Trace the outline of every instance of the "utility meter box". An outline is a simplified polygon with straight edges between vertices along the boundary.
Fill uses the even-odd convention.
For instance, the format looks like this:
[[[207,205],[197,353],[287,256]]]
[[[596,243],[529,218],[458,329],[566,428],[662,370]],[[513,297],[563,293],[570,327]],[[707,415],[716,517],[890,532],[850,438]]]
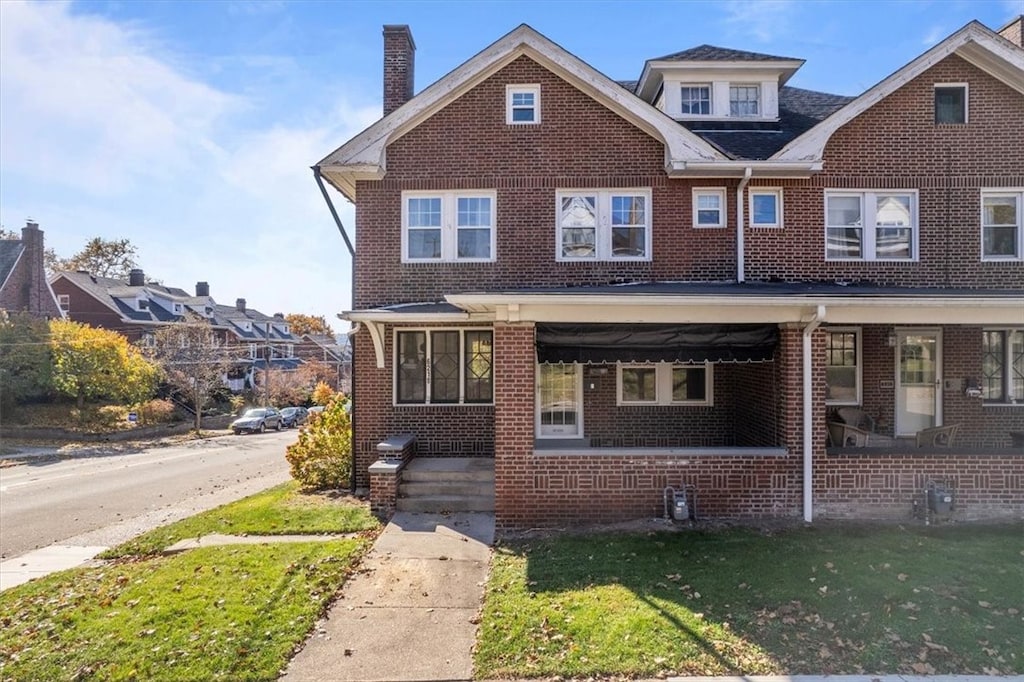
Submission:
[[[926,499],[929,512],[936,514],[950,514],[954,507],[954,493],[952,489],[942,482],[930,482],[926,490]]]
[[[676,490],[672,501],[671,514],[673,519],[677,521],[685,521],[690,519],[690,509],[688,500],[685,489]]]

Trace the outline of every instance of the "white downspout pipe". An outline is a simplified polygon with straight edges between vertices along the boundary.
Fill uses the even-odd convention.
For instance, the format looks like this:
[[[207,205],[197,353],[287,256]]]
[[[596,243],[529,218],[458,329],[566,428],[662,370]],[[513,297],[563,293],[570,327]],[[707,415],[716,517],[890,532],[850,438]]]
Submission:
[[[752,167],[746,167],[742,178],[738,186],[736,194],[737,236],[736,244],[737,250],[737,270],[736,279],[737,283],[743,283],[745,280],[745,247],[744,232],[745,212],[744,191],[752,176]]]
[[[812,378],[812,334],[824,320],[826,315],[826,309],[824,305],[819,305],[810,321],[803,327],[802,342],[803,413],[803,517],[805,522],[809,523],[813,521],[813,445],[814,423],[811,415],[813,398],[812,389],[813,385]]]

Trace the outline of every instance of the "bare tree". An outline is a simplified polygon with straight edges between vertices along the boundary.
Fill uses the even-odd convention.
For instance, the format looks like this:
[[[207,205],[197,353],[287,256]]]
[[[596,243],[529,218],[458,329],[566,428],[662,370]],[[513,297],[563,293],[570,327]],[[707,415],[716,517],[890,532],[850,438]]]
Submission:
[[[166,380],[191,401],[195,411],[194,429],[200,432],[202,411],[207,406],[214,391],[224,385],[224,377],[232,364],[229,348],[223,344],[208,321],[196,315],[191,315],[185,321],[168,326],[156,332],[151,352],[154,358],[159,361],[165,373]]]

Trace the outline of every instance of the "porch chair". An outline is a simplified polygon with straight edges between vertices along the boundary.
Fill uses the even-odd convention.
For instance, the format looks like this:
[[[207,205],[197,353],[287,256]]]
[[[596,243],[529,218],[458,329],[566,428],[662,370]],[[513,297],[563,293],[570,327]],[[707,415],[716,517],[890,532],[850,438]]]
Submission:
[[[952,447],[961,425],[960,423],[954,424],[927,428],[917,432],[916,437],[916,443],[917,447]]]
[[[859,407],[840,407],[835,411],[839,418],[846,424],[869,433],[874,433],[876,430],[875,420],[869,414]]]

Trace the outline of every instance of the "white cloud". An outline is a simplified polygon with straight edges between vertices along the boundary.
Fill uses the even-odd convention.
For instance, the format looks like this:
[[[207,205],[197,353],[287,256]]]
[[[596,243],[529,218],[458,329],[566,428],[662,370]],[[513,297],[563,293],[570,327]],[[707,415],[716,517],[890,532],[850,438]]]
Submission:
[[[726,14],[726,22],[743,34],[763,43],[768,43],[785,36],[789,30],[791,17],[795,8],[793,0],[733,0],[723,4]]]
[[[2,170],[55,184],[110,194],[128,191],[141,179],[164,181],[174,173],[185,172],[201,163],[214,143],[210,137],[218,121],[233,108],[244,105],[242,100],[182,75],[155,56],[156,46],[145,31],[89,16],[73,15],[67,3],[0,2],[0,61],[3,65],[0,86],[0,142]]]

